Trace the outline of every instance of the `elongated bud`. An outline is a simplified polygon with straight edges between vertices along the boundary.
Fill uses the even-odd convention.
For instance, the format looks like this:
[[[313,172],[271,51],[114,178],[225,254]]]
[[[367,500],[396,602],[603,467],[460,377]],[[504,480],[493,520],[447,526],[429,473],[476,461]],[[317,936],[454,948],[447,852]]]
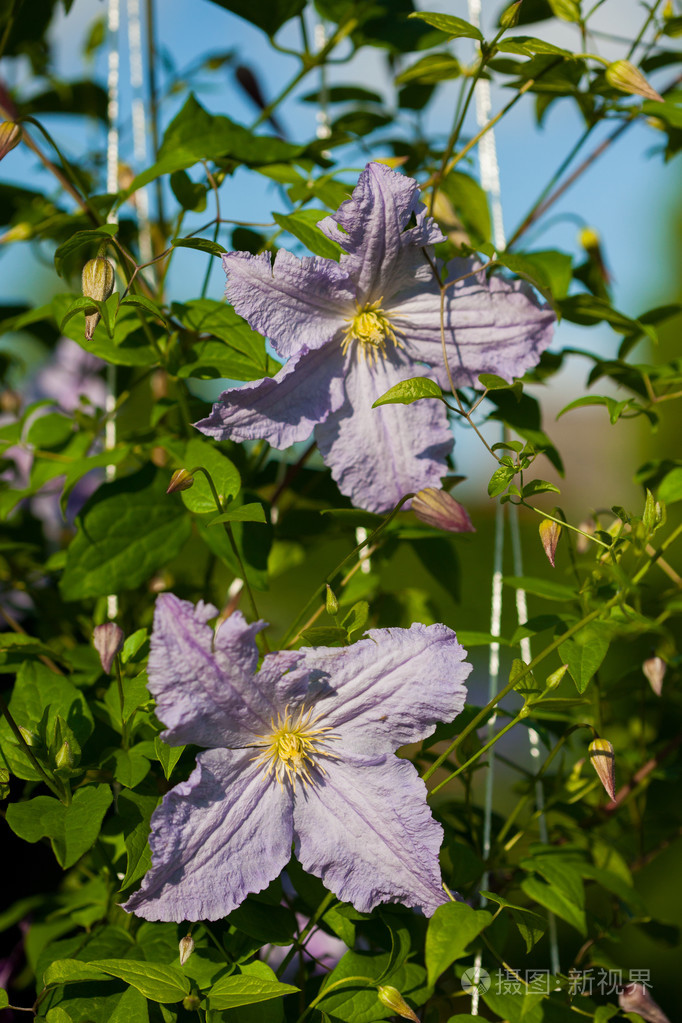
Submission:
[[[329,584],[326,584],[326,611],[331,616],[338,614],[339,606],[337,598]]]
[[[188,934],[179,941],[179,955],[180,965],[184,966],[193,952],[195,947],[194,939],[192,938],[191,934]]]
[[[551,566],[555,568],[555,556],[558,543],[561,533],[561,526],[556,522],[549,519],[544,519],[539,526],[539,532],[544,551]]]
[[[546,687],[550,689],[556,688],[562,680],[568,669],[568,664],[563,664],[546,678]]]
[[[501,28],[507,29],[515,27],[518,22],[520,14],[522,0],[517,0],[504,10],[500,17],[499,22]]]
[[[377,993],[378,998],[381,1003],[395,1014],[412,1021],[415,1023],[419,1023],[419,1019],[411,1008],[407,1004],[398,990],[394,987],[385,985],[379,987]]]
[[[600,235],[593,227],[585,227],[580,232],[578,238],[580,244],[590,258],[592,262],[597,268],[604,282],[608,285],[611,281],[611,277],[606,265],[603,254]]]
[[[115,280],[114,268],[110,260],[103,256],[98,256],[86,262],[82,272],[82,292],[84,296],[102,302],[109,298],[113,291]],[[94,310],[86,314],[86,325],[85,336],[86,340],[91,340],[95,329],[101,317],[98,311]]]
[[[41,741],[38,735],[29,729],[23,726],[19,726],[19,730],[23,739],[27,746],[32,748],[42,746]]]
[[[55,757],[55,766],[59,769],[65,768],[69,769],[74,767],[76,761],[69,743],[66,739],[62,744]]]
[[[670,1023],[670,1021],[650,995],[645,985],[638,983],[629,983],[620,991],[618,999],[620,1008],[627,1012],[636,1012],[648,1023]]]
[[[191,473],[187,470],[183,468],[174,472],[169,485],[165,494],[170,494],[190,489],[194,484],[194,479]]]
[[[110,622],[97,626],[93,630],[93,644],[99,655],[102,667],[105,672],[109,675],[115,655],[122,650],[124,641],[124,633],[116,623]]]
[[[7,154],[18,145],[21,140],[22,134],[20,125],[12,121],[5,121],[0,124],[0,160],[4,159]]]
[[[612,87],[626,93],[642,96],[646,99],[664,102],[663,98],[649,83],[639,70],[627,60],[619,60],[609,65],[605,72],[605,78]]]
[[[591,762],[604,788],[611,800],[615,801],[615,756],[613,746],[608,740],[597,738],[589,745],[589,753]]]
[[[467,512],[462,505],[458,502],[447,492],[438,488],[429,487],[421,490],[417,493],[412,502],[412,509],[419,520],[436,528],[454,532],[472,532],[476,531]]]
[[[667,0],[664,6],[662,11],[662,15],[665,20],[668,20],[674,17],[674,8],[672,0]]]
[[[666,673],[667,666],[664,660],[658,656],[653,656],[645,661],[642,666],[642,670],[648,681],[655,695],[660,696],[661,694],[664,677]]]

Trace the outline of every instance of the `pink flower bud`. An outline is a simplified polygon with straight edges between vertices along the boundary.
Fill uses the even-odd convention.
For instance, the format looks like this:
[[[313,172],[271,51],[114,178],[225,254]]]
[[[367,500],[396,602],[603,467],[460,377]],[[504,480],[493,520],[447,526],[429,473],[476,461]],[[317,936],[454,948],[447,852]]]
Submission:
[[[590,760],[604,788],[611,800],[615,801],[615,756],[613,746],[608,740],[598,738],[593,740],[589,747]]]
[[[190,489],[194,484],[194,478],[188,470],[183,468],[175,471],[172,476],[170,483],[165,494],[170,494]]]
[[[18,145],[21,140],[21,129],[20,125],[12,121],[5,121],[0,124],[0,160],[4,159],[7,154]]]
[[[667,666],[664,660],[658,656],[653,656],[645,661],[642,665],[642,669],[655,695],[660,696],[661,694],[664,677],[667,669]]]
[[[437,528],[454,532],[472,532],[476,531],[466,510],[447,491],[430,487],[421,490],[417,493],[412,502],[412,509],[419,520]]]
[[[627,60],[619,60],[609,65],[605,72],[605,78],[612,87],[626,93],[640,95],[646,99],[664,102],[663,98],[648,82],[639,70]]]
[[[195,948],[195,944],[191,934],[188,934],[179,941],[179,958],[181,967],[185,965]]]
[[[670,1023],[670,1021],[650,995],[645,985],[638,983],[630,983],[625,986],[619,994],[619,1007],[626,1012],[636,1012],[648,1023]]]
[[[122,650],[124,639],[124,633],[113,621],[97,626],[93,630],[93,644],[99,655],[103,670],[109,675],[115,655]]]
[[[411,1008],[407,1004],[400,993],[395,987],[385,985],[378,987],[377,996],[381,1003],[395,1014],[412,1021],[415,1023],[419,1023],[419,1019]]]
[[[561,533],[561,526],[556,522],[549,519],[544,519],[539,526],[539,532],[544,551],[552,567],[555,567],[555,555],[558,543]]]

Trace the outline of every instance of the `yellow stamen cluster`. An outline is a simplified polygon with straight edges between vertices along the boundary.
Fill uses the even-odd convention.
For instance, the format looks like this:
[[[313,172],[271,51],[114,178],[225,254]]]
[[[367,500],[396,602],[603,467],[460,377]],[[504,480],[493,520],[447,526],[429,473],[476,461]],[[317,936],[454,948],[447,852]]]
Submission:
[[[297,714],[292,714],[287,706],[282,714],[271,720],[272,732],[254,745],[263,746],[263,752],[253,759],[265,768],[265,775],[269,776],[272,772],[283,790],[285,776],[295,792],[296,777],[299,776],[305,785],[314,783],[314,779],[310,772],[312,767],[324,775],[325,771],[317,761],[318,757],[327,757],[337,759],[334,754],[322,748],[330,739],[336,738],[330,726],[314,727],[320,715],[313,717],[312,709],[300,708]]]
[[[344,338],[342,342],[342,349],[344,356],[353,342],[357,341],[359,345],[358,351],[363,357],[368,356],[373,362],[377,361],[379,355],[386,357],[386,341],[390,340],[397,348],[401,348],[402,344],[395,334],[404,332],[392,324],[388,316],[381,306],[382,298],[375,302],[362,307],[358,305],[356,314],[352,317],[345,318],[349,325],[344,331]]]

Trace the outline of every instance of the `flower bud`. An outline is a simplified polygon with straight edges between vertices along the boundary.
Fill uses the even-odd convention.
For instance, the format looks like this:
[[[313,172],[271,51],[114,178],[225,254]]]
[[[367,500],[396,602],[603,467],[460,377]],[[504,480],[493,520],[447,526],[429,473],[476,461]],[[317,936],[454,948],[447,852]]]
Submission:
[[[60,748],[55,756],[55,764],[56,768],[61,769],[65,768],[70,769],[74,767],[76,760],[72,751],[68,741],[65,739]]]
[[[563,664],[546,678],[546,687],[549,689],[554,689],[559,685],[568,669],[568,664]]]
[[[22,134],[20,125],[12,121],[3,121],[0,125],[0,161],[13,149],[20,143]]]
[[[411,1021],[414,1023],[419,1023],[419,1019],[411,1008],[407,1004],[400,993],[395,987],[385,985],[378,987],[377,996],[380,1002],[393,1013]]]
[[[593,264],[595,265],[602,279],[607,286],[611,282],[611,277],[603,256],[600,235],[593,227],[585,227],[580,232],[578,238],[579,243],[585,251]]]
[[[454,532],[472,532],[476,531],[466,510],[447,491],[430,487],[422,489],[418,492],[412,502],[412,509],[419,520],[436,528]]]
[[[326,584],[326,612],[331,616],[338,614],[339,608],[338,600],[329,584]]]
[[[613,746],[608,740],[598,738],[593,740],[589,747],[590,760],[604,788],[611,800],[615,801],[615,756]]]
[[[561,526],[556,522],[549,519],[544,519],[539,526],[539,532],[544,551],[551,566],[555,568],[555,555],[558,543],[561,533]]]
[[[670,1021],[650,995],[645,985],[640,983],[629,983],[621,990],[618,997],[619,1007],[626,1012],[636,1012],[648,1023],[670,1023]]]
[[[82,292],[84,296],[102,302],[109,298],[113,291],[115,280],[114,268],[110,260],[102,256],[98,256],[86,262],[82,272]],[[91,340],[95,329],[101,317],[98,311],[94,310],[90,313],[86,313],[86,327],[85,336],[86,340]]]
[[[24,741],[28,747],[40,747],[42,744],[38,734],[23,726],[19,726],[19,731]]]
[[[642,663],[642,669],[655,695],[660,696],[661,694],[664,677],[667,669],[667,666],[664,660],[658,656],[653,656]]]
[[[190,489],[194,484],[194,479],[191,473],[187,470],[183,468],[175,471],[172,476],[170,483],[165,494],[170,494]]]
[[[194,940],[190,934],[188,934],[179,941],[179,955],[180,965],[184,966],[194,950],[195,946]]]
[[[182,1002],[183,1008],[189,1011],[198,1009],[201,1003],[201,999],[196,993],[192,993],[184,997]]]
[[[123,649],[124,633],[113,621],[94,627],[92,637],[95,648],[99,654],[102,668],[109,675],[115,655]]]
[[[515,27],[518,22],[520,14],[522,0],[515,0],[515,2],[505,9],[500,16],[499,20],[499,24],[501,28],[507,29]]]
[[[648,82],[639,70],[627,60],[619,60],[609,65],[605,72],[605,78],[612,87],[626,93],[640,95],[646,99],[664,102],[663,98]]]

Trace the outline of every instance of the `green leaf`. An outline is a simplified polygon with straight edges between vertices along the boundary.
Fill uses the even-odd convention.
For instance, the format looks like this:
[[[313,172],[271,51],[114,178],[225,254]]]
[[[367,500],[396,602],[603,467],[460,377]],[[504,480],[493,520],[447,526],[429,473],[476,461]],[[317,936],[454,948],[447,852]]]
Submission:
[[[60,582],[60,589],[64,600],[75,600],[133,589],[143,583],[156,571],[178,554],[190,533],[190,521],[181,504],[166,497],[167,480],[166,474],[146,465],[140,472],[102,485],[86,503],[77,519],[78,533],[68,548],[65,571]]]
[[[304,630],[302,634],[307,643],[313,646],[337,646],[345,644],[347,640],[347,634],[345,629],[339,627],[329,626],[323,626],[321,627],[314,627]]]
[[[621,401],[617,401],[609,396],[587,395],[575,400],[567,405],[558,413],[556,418],[558,419],[566,413],[576,408],[588,406],[603,406],[607,408],[611,423],[615,424],[624,411],[631,409],[635,403],[632,399],[626,399]]]
[[[576,600],[577,595],[573,589],[565,585],[548,580],[532,577],[509,577],[503,579],[504,584],[517,589],[523,589],[527,592],[549,600],[566,601]]]
[[[63,960],[57,959],[51,963],[43,975],[43,983],[45,988],[72,982],[79,982],[91,980],[98,981],[108,979],[107,975],[100,970],[86,962],[74,959],[67,959]]]
[[[464,955],[467,947],[492,921],[492,914],[484,910],[475,910],[463,902],[449,902],[438,907],[429,922],[426,938],[425,959],[429,985],[434,985],[437,980],[454,961]]]
[[[104,959],[92,961],[89,965],[132,986],[151,1001],[172,1003],[182,1000],[190,991],[189,981],[179,969],[172,966],[160,965],[155,963],[135,961],[126,959]]]
[[[182,169],[170,175],[170,185],[175,197],[184,209],[201,213],[206,207],[206,197],[208,189],[205,185],[193,182],[187,173]]]
[[[77,232],[55,250],[54,259],[56,271],[61,277],[64,266],[64,262],[66,258],[87,244],[94,247],[95,243],[101,244],[103,240],[113,238],[118,232],[118,224],[104,224],[99,228]]]
[[[133,748],[129,750],[117,749],[113,750],[108,757],[105,752],[102,761],[103,769],[111,771],[116,781],[126,788],[134,788],[145,778],[149,771],[150,765],[149,759]]]
[[[342,627],[346,629],[348,640],[352,643],[356,634],[360,635],[364,632],[369,616],[369,605],[367,601],[360,601],[353,605],[349,612],[342,620]]]
[[[168,327],[168,321],[164,312],[160,305],[143,295],[134,294],[130,294],[120,301],[120,308],[128,306],[139,307],[144,309],[160,320],[164,325]]]
[[[84,321],[81,316],[74,315],[67,323],[65,317],[69,307],[75,307],[78,302],[84,303],[82,296],[74,301],[73,296],[66,294],[61,294],[54,297],[51,304],[52,315],[61,332],[76,342],[86,351],[117,365],[153,365],[159,361],[159,356],[142,329],[138,311],[125,301],[118,307],[119,297],[114,293],[106,302],[100,304],[101,309],[108,314],[111,309],[112,317],[116,313],[112,337],[107,333],[104,319],[97,327],[91,341],[84,341]],[[88,299],[90,306],[97,305]],[[149,329],[155,329],[150,325]]]
[[[559,488],[547,481],[536,479],[525,484],[522,490],[522,494],[524,498],[532,497],[537,494],[549,492],[560,493]]]
[[[377,999],[376,979],[382,977],[385,982],[397,988],[403,996],[418,1005],[425,1001],[429,993],[426,983],[426,971],[421,967],[411,963],[405,963],[388,977],[385,971],[390,960],[390,954],[374,954],[352,951],[345,954],[331,973],[327,975],[321,993],[338,981],[348,979],[348,983],[336,987],[326,995],[319,1005],[334,1021],[339,1020],[349,1023],[370,1023],[387,1018],[393,1014]],[[370,978],[370,982],[355,978]]]
[[[74,488],[82,478],[91,471],[111,465],[117,466],[129,456],[130,448],[126,445],[91,456],[79,459],[72,463],[65,474],[60,502],[60,508],[63,516],[66,517],[68,500]]]
[[[146,997],[134,987],[128,987],[120,999],[113,1013],[107,1023],[149,1023],[149,1011]]]
[[[667,504],[673,503],[682,500],[682,466],[673,469],[664,476],[658,488],[658,499]]]
[[[78,788],[69,807],[52,797],[38,796],[25,802],[10,804],[7,809],[6,820],[14,832],[29,843],[34,843],[45,837],[49,838],[55,855],[61,866],[66,869],[76,863],[93,844],[98,836],[103,818],[113,798],[109,786],[103,784]]]
[[[85,697],[64,675],[57,674],[44,664],[37,662],[25,662],[19,669],[13,692],[9,704],[9,710],[17,724],[37,734],[46,711],[45,730],[48,735],[53,733],[57,717],[61,716],[73,732],[80,746],[84,745],[93,730],[93,718]],[[42,778],[28,758],[16,744],[14,735],[3,716],[0,720],[0,745],[4,757],[11,771],[15,776],[24,780],[36,781]]]
[[[547,924],[544,919],[526,907],[521,907],[494,893],[481,890],[480,895],[485,897],[488,901],[492,901],[509,910],[520,933],[526,945],[526,951],[529,953],[537,942],[542,938],[547,929]]]
[[[0,1009],[6,1008],[9,1004],[8,996],[6,991],[3,987],[0,991]]]
[[[30,636],[3,631],[0,635],[0,664],[15,665],[26,657],[50,657],[54,659],[61,660],[49,647]]]
[[[415,12],[409,15],[409,18],[419,18],[441,31],[453,37],[463,37],[475,39],[479,41],[483,41],[483,36],[478,28],[460,18],[445,14],[433,12]]]
[[[65,333],[65,329],[68,323],[79,313],[89,314],[97,310],[102,317],[101,321],[109,336],[111,333],[111,329],[110,320],[107,314],[106,302],[102,302],[82,296],[79,296],[70,303],[63,316],[59,324],[60,332]]]
[[[608,301],[589,294],[581,293],[560,300],[557,305],[563,317],[572,322],[590,326],[606,320],[616,332],[627,336],[631,335],[635,337],[646,335],[656,344],[658,339],[655,328],[643,320],[633,319],[614,309]]]
[[[417,400],[425,398],[437,398],[443,400],[442,392],[437,383],[426,377],[414,377],[400,382],[392,387],[373,403],[372,408],[391,403],[409,404]]]
[[[158,803],[157,797],[144,795],[127,790],[120,793],[117,800],[117,808],[123,824],[127,857],[126,873],[121,882],[121,892],[142,878],[151,865],[151,854],[148,844],[151,816]]]
[[[227,251],[223,246],[213,240],[189,237],[187,238],[177,238],[173,240],[173,247],[187,248],[209,253],[214,256],[220,256]]]
[[[313,209],[306,207],[289,214],[272,213],[274,220],[281,228],[301,241],[313,253],[320,256],[338,261],[343,251],[338,243],[326,237],[316,225],[328,215],[328,211],[321,209]]]
[[[599,668],[608,652],[612,631],[606,623],[592,622],[587,625],[572,637],[564,641],[558,648],[558,654],[563,663],[567,663],[569,671],[580,693],[584,692],[589,682]]]
[[[212,0],[212,2],[225,9],[238,15],[258,27],[272,37],[284,23],[302,12],[305,6],[305,0],[270,0],[266,3],[255,3],[250,0]]]
[[[443,181],[441,187],[461,221],[471,240],[472,244],[486,243],[491,241],[491,221],[487,195],[477,180],[471,176],[460,171],[451,171]]]
[[[183,466],[190,471],[198,466],[202,466],[209,472],[221,503],[233,498],[239,493],[241,481],[238,471],[232,462],[218,450],[215,444],[199,437],[192,437],[185,447]],[[194,514],[217,513],[216,504],[209,483],[203,473],[197,472],[194,476],[194,485],[189,489],[181,492],[182,503]],[[174,495],[169,495],[171,501]]]
[[[242,521],[259,522],[265,524],[266,520],[265,512],[262,504],[256,502],[238,506],[232,507],[209,522],[210,526],[225,522],[238,521]]]
[[[490,497],[495,497],[504,492],[516,474],[518,470],[511,466],[501,465],[492,475],[487,488]]]
[[[182,363],[177,372],[180,377],[223,378],[248,381],[272,375],[282,368],[280,364],[266,354],[264,338],[249,327],[247,323],[230,306],[212,299],[197,299],[182,305],[173,305],[173,312],[187,329],[199,335],[210,335],[210,339],[198,339],[183,355]]]
[[[579,0],[548,0],[549,5],[556,16],[561,19],[570,22],[581,22],[581,13]]]
[[[398,86],[410,83],[418,83],[423,85],[436,84],[442,81],[449,80],[459,77],[462,73],[459,61],[453,56],[446,52],[430,54],[421,58],[414,64],[400,72],[395,81]]]
[[[582,934],[586,935],[586,920],[584,910],[580,908],[561,891],[554,886],[546,883],[535,877],[529,877],[522,881],[521,888],[530,898],[567,922]]]
[[[210,1008],[215,1011],[227,1010],[270,1000],[298,992],[299,988],[278,981],[242,974],[236,975],[232,974],[217,981],[208,993]]]
[[[538,38],[529,36],[506,37],[496,42],[496,49],[502,52],[514,53],[524,55],[547,54],[564,56],[568,58],[573,56],[570,51],[554,45]]]
[[[157,757],[164,771],[165,778],[169,780],[175,767],[186,747],[184,746],[171,746],[166,743],[157,735],[154,740],[154,745]]]

